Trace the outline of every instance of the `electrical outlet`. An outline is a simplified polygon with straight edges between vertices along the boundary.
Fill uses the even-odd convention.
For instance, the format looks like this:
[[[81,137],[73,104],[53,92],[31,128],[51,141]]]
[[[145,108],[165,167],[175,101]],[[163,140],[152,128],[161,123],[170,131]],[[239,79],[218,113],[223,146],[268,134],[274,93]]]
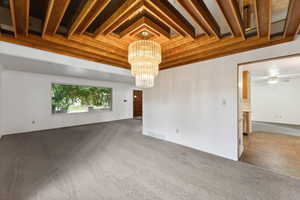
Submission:
[[[32,124],[35,124],[37,122],[34,120],[33,119]]]
[[[179,132],[179,129],[176,129],[176,133],[179,134],[180,130]]]
[[[226,99],[223,99],[222,101],[222,105],[225,106],[226,106],[227,102]]]

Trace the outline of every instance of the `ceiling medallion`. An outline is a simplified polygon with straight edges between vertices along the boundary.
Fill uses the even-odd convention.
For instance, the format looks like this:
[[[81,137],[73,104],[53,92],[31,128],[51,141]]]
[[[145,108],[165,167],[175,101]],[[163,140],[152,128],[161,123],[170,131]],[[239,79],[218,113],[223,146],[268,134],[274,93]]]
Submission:
[[[132,74],[135,78],[136,87],[141,88],[150,88],[154,86],[154,82],[155,78],[158,74],[159,70],[159,65],[162,60],[161,52],[161,48],[160,44],[152,40],[140,40],[132,42],[129,46],[128,54],[128,60],[131,66],[131,70]],[[145,31],[141,33],[146,38],[149,33]]]

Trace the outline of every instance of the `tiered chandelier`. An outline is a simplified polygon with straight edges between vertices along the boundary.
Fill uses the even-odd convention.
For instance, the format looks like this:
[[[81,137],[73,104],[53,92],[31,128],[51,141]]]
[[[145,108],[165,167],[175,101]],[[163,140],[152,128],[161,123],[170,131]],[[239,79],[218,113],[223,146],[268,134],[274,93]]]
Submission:
[[[141,88],[150,88],[154,86],[154,80],[157,75],[158,75],[159,69],[159,63],[160,65],[162,59],[161,56],[161,48],[160,44],[154,41],[150,40],[139,40],[134,42],[129,45],[129,53],[128,58],[129,62],[131,65],[131,70],[132,74],[135,78],[136,87]]]

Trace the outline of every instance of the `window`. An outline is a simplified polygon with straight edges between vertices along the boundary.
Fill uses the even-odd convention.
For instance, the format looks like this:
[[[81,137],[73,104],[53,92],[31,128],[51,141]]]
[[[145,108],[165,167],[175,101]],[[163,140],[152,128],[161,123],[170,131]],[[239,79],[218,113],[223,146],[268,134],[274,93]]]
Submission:
[[[90,112],[96,110],[103,110],[101,109],[112,110],[112,88],[102,88],[89,86],[69,85],[60,84],[54,83],[52,86],[52,113],[71,113]]]

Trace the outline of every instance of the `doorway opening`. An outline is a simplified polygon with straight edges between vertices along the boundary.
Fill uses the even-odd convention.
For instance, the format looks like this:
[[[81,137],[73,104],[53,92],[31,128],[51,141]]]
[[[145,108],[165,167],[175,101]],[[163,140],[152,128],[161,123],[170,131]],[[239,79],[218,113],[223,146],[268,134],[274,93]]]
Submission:
[[[300,178],[300,89],[300,55],[292,55],[283,57],[241,64],[238,67],[238,79],[239,83],[238,96],[239,100],[238,113],[238,133],[238,150],[240,161],[252,164],[275,172],[284,175]]]
[[[143,111],[143,91],[139,90],[134,90],[133,93],[133,115],[134,119],[142,119]]]

